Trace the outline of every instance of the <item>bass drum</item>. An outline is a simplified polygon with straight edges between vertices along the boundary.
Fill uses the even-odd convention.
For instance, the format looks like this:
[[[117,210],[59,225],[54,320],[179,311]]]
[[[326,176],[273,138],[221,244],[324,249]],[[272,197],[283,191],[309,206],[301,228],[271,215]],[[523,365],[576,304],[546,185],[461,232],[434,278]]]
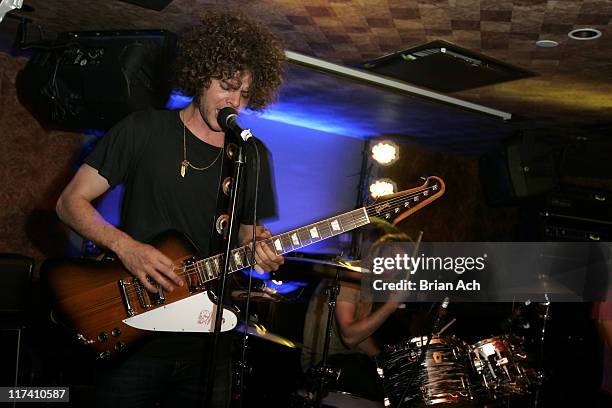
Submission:
[[[434,336],[427,347],[424,361],[419,365],[419,361],[424,346],[427,342],[427,336],[413,338],[406,342],[386,347],[377,360],[379,367],[379,374],[383,380],[385,395],[385,406],[397,407],[401,399],[400,407],[429,406],[471,406],[474,399],[471,383],[471,366],[468,346],[462,341],[453,337],[442,337]]]

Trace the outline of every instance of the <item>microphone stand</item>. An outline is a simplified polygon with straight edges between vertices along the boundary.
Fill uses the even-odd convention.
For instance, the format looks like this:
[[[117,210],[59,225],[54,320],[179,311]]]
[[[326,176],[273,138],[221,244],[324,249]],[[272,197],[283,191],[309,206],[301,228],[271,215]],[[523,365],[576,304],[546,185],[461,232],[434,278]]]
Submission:
[[[240,195],[241,181],[242,170],[245,162],[245,158],[243,154],[243,143],[238,143],[237,154],[237,159],[235,160],[233,178],[234,184],[231,190],[230,203],[230,218],[228,230],[227,245],[224,258],[224,264],[223,269],[218,279],[217,296],[217,305],[214,322],[214,328],[211,345],[208,358],[208,367],[205,386],[206,394],[206,406],[212,406],[212,401],[215,376],[216,354],[223,317],[223,302],[226,294],[227,278],[230,265],[230,256],[237,230],[236,226],[237,218],[237,200]]]

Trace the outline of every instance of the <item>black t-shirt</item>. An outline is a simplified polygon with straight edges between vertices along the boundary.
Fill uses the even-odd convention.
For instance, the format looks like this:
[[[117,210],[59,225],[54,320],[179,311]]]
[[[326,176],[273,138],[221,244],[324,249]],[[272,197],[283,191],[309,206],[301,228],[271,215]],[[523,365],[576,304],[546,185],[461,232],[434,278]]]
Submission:
[[[125,118],[108,131],[85,161],[107,180],[111,187],[124,184],[120,228],[135,239],[145,242],[167,230],[177,230],[190,238],[203,256],[213,255],[208,252],[217,208],[216,204],[221,166],[221,158],[207,170],[199,171],[188,167],[184,179],[180,173],[183,156],[183,125],[177,111],[156,111],[150,110],[135,113]],[[135,352],[163,358],[198,358],[203,347],[212,335],[195,333],[156,333]],[[268,150],[259,142],[260,168],[258,202],[258,219],[275,216],[275,205]],[[247,144],[243,188],[245,198],[241,218],[242,223],[251,224],[255,182],[256,156],[253,148]],[[203,167],[213,162],[221,150],[202,141],[185,129],[187,158],[194,166]]]
[[[211,168],[202,172],[188,167],[184,179],[180,173],[183,156],[183,126],[177,111],[143,111],[130,115],[115,126],[100,140],[94,150],[85,161],[107,179],[111,187],[123,183],[125,188],[122,202],[120,228],[134,238],[144,242],[149,241],[161,232],[172,229],[184,233],[193,241],[202,255],[208,255],[210,239],[213,234],[222,157],[227,161],[227,156],[220,157]],[[258,200],[258,219],[275,216],[275,204],[267,149],[259,142],[260,168]],[[195,167],[203,167],[212,163],[219,154],[220,149],[202,141],[186,129],[186,144],[187,158]],[[253,148],[247,144],[246,153],[247,161],[243,186],[247,199],[241,217],[242,223],[252,223],[252,202],[254,193],[256,160]]]

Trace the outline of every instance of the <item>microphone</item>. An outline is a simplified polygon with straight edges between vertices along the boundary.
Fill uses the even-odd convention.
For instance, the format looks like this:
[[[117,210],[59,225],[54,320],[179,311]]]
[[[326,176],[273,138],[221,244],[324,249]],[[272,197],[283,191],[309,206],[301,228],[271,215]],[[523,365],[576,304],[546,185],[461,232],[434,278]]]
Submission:
[[[254,137],[249,129],[243,129],[238,126],[237,121],[237,117],[238,115],[236,110],[230,107],[225,107],[219,111],[217,118],[218,123],[225,132],[229,130],[240,136],[241,139],[246,142]]]

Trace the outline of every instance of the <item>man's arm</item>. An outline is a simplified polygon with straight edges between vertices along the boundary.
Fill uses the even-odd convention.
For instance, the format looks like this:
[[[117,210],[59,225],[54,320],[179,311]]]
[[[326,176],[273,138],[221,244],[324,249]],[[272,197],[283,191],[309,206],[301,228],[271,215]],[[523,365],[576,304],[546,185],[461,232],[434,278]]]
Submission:
[[[397,308],[400,303],[392,301],[386,302],[379,308],[370,314],[358,320],[354,318],[357,305],[353,303],[339,300],[336,307],[335,316],[342,341],[350,348],[359,347],[371,355],[377,353],[378,349],[373,342],[370,336],[376,331]]]
[[[280,265],[284,263],[284,258],[276,254],[274,250],[263,242],[259,242],[256,244],[255,257],[256,264],[253,269],[260,273],[266,272],[278,269]],[[241,224],[239,229],[238,238],[241,245],[246,245],[252,241],[253,227],[252,225]],[[260,241],[271,237],[273,235],[262,225],[256,225],[256,241]]]
[[[62,193],[56,205],[56,211],[61,220],[83,236],[115,252],[126,268],[143,283],[148,290],[156,292],[157,288],[148,281],[147,275],[168,291],[173,291],[174,284],[182,286],[183,282],[173,270],[173,262],[153,246],[141,243],[107,222],[92,205],[92,201],[100,196],[110,188],[107,180],[99,174],[97,170],[84,163]]]

